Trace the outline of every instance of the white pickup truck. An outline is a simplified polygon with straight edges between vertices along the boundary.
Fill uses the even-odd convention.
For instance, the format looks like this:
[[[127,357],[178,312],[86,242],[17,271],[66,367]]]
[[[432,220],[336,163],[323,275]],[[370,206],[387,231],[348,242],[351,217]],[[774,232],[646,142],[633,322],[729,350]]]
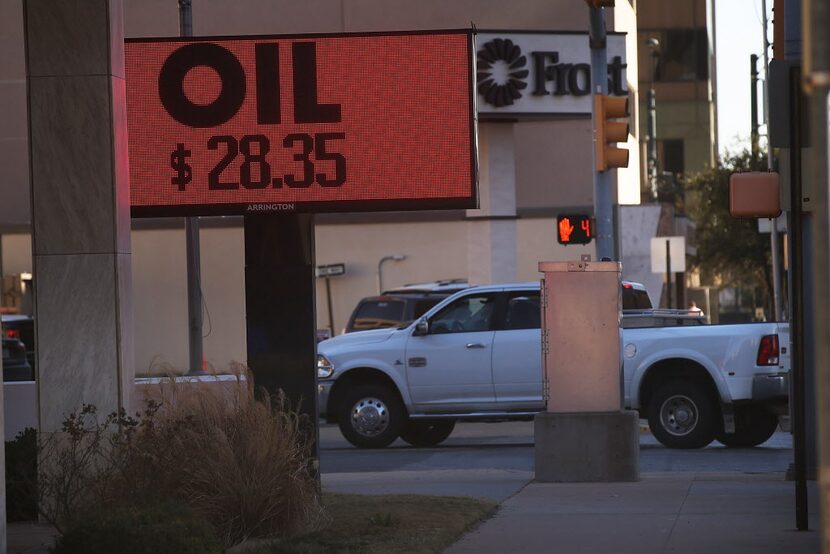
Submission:
[[[541,357],[539,283],[472,287],[457,293],[432,308],[420,319],[400,327],[349,333],[318,344],[318,405],[322,418],[338,423],[344,437],[357,447],[384,447],[399,437],[415,446],[435,445],[449,437],[457,420],[489,420],[528,419],[545,408]],[[653,326],[665,318],[645,317],[643,310],[623,316],[622,341],[624,404],[647,418],[653,435],[666,446],[678,448],[701,448],[716,439],[728,446],[754,446],[767,440],[777,428],[777,413],[785,413],[788,394],[788,325],[775,323]],[[625,284],[630,289],[643,291],[642,285]],[[639,327],[638,321],[647,321],[646,327]]]

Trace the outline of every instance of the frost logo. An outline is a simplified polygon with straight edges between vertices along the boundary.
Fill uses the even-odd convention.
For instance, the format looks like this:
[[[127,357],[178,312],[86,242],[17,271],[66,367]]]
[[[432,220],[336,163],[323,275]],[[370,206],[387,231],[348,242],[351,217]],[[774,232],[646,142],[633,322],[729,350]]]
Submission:
[[[511,105],[522,96],[521,90],[527,87],[525,80],[529,72],[525,68],[528,59],[522,54],[521,48],[509,39],[496,38],[486,43],[477,53],[478,70],[477,75],[479,93],[483,96],[486,102],[496,107],[502,107]]]

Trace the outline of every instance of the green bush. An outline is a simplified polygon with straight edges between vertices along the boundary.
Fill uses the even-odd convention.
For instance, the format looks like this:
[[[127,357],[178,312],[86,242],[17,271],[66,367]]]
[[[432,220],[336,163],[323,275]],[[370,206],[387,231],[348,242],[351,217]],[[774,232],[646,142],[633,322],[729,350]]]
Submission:
[[[129,554],[204,554],[221,553],[223,549],[212,525],[203,518],[196,516],[186,505],[179,503],[165,503],[142,507],[101,507],[76,520],[57,541],[53,551],[56,554],[110,554],[114,553]]]
[[[37,471],[37,431],[32,428],[27,428],[17,435],[14,440],[5,442],[6,500],[7,521],[29,521],[37,519],[38,510]]]

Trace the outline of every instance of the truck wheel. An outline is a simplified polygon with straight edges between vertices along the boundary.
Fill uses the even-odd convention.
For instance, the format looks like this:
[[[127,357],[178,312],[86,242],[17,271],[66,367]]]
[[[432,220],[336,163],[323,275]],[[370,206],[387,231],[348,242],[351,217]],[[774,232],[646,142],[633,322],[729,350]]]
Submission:
[[[740,406],[735,408],[735,434],[727,434],[720,430],[716,439],[727,447],[747,448],[759,445],[767,441],[776,431],[778,424],[778,417],[774,414],[765,410],[759,406],[751,405],[747,406]]]
[[[714,400],[705,388],[697,383],[674,381],[661,386],[653,395],[648,410],[648,420],[651,431],[661,443],[670,448],[693,449],[705,447],[715,438],[718,409]]]
[[[441,419],[433,420],[409,420],[405,426],[401,434],[401,438],[412,446],[421,447],[435,446],[448,438],[452,432],[455,426],[455,420]]]
[[[338,422],[341,432],[350,443],[359,448],[381,448],[390,444],[399,436],[405,417],[404,408],[397,394],[386,386],[369,384],[356,386],[346,391],[339,407]]]

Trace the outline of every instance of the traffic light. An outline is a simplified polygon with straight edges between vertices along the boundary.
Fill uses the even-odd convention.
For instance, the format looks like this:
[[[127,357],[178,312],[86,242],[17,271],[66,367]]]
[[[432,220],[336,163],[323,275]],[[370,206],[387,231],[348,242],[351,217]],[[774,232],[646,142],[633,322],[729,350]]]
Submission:
[[[558,216],[557,233],[558,242],[565,245],[572,244],[589,244],[593,238],[594,230],[592,220],[590,216],[581,214],[563,214]]]
[[[615,147],[612,143],[627,142],[629,131],[628,121],[615,121],[615,120],[628,117],[628,96],[619,96],[595,95],[594,99],[595,127],[596,171],[605,171],[612,168],[628,167],[629,153],[627,149]]]

